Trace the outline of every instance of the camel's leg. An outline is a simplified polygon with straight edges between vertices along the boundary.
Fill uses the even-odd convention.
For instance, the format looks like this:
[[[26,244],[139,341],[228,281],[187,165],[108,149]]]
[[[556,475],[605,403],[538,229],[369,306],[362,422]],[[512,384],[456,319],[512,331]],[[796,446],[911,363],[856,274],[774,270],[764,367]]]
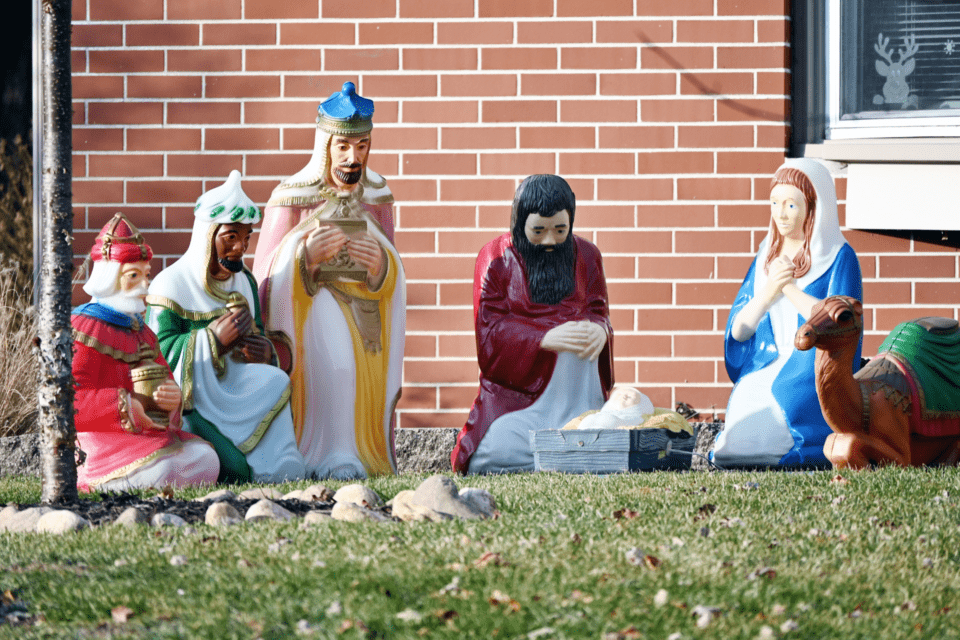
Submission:
[[[923,464],[945,466],[957,466],[960,461],[960,438],[927,438],[915,435],[913,450],[913,462],[918,465]]]
[[[863,452],[866,447],[865,438],[861,434],[839,433],[831,433],[826,439],[824,446],[824,454],[831,463],[833,467],[839,469],[843,468],[862,469],[870,466],[870,458]]]
[[[859,469],[869,467],[871,463],[882,464],[896,463],[905,466],[910,465],[910,437],[907,416],[897,408],[889,405],[881,392],[871,396],[871,405],[869,433],[833,433],[828,436],[824,446],[824,454],[834,467]]]

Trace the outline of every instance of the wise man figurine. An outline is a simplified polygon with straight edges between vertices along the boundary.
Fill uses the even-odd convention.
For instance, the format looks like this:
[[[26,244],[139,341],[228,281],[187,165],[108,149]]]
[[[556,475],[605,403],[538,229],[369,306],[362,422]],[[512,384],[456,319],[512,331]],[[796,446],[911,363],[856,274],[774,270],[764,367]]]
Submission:
[[[318,107],[315,147],[308,166],[275,188],[267,205],[255,255],[254,272],[259,282],[265,324],[279,348],[282,365],[289,371],[292,384],[291,406],[298,443],[309,475],[344,479],[396,472],[393,435],[394,411],[400,392],[405,323],[405,288],[403,267],[393,241],[393,197],[383,178],[367,168],[372,128],[373,102],[358,95],[353,84],[349,82]]]
[[[532,430],[559,429],[584,412],[601,409],[613,385],[613,352],[607,293],[601,255],[595,244],[572,234],[576,208],[575,196],[566,180],[555,175],[533,175],[520,182],[512,207],[511,230],[485,245],[477,258],[474,283],[474,312],[480,381],[479,393],[450,457],[454,470],[463,473],[503,473],[535,470],[529,435]]]
[[[279,482],[304,478],[304,460],[296,445],[289,404],[290,388],[288,375],[275,365],[273,346],[264,335],[255,279],[243,262],[253,226],[261,220],[260,211],[242,190],[240,171],[233,171],[225,183],[207,192],[198,198],[190,244],[185,255],[161,272],[150,286],[148,322],[157,334],[161,348],[183,390],[185,428],[214,444],[221,461],[220,482]]]
[[[78,470],[78,489],[83,490],[122,491],[139,488],[211,484],[217,481],[219,466],[217,455],[209,443],[181,430],[182,395],[159,348],[156,335],[143,321],[152,252],[135,226],[119,212],[100,230],[90,255],[94,267],[84,289],[93,300],[74,309],[71,317],[74,351],[72,370],[75,387],[75,423],[80,449],[87,455]]]

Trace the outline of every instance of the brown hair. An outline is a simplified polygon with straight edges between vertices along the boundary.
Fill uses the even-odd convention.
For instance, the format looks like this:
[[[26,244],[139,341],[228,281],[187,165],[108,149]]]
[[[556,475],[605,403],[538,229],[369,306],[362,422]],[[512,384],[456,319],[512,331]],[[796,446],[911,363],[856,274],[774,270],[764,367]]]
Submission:
[[[801,250],[793,259],[795,265],[794,278],[799,278],[806,274],[811,268],[811,261],[810,242],[815,220],[817,198],[815,189],[807,175],[798,169],[790,167],[781,167],[775,174],[771,182],[771,190],[778,185],[785,184],[793,186],[800,190],[806,202],[807,212],[803,226],[804,240]],[[770,228],[770,235],[772,239],[764,265],[764,272],[769,274],[769,267],[779,254],[783,244],[783,238],[771,215]]]

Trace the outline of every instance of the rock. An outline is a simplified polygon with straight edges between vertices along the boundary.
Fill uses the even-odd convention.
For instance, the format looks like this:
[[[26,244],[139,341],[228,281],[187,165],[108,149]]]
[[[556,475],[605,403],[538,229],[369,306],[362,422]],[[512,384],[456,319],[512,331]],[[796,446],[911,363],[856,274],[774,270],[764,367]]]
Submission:
[[[692,457],[691,469],[695,471],[700,470],[706,471],[713,468],[705,458],[708,458],[709,454],[713,449],[717,435],[723,427],[723,423],[713,422],[705,422],[701,423],[694,423],[694,428],[699,428],[696,442],[694,446],[694,454],[699,454]]]
[[[41,441],[39,433],[29,433],[24,435],[0,438],[0,477],[15,475],[22,475],[39,476],[41,472]]]
[[[349,503],[374,509],[382,507],[384,503],[378,494],[371,489],[363,485],[357,484],[350,484],[339,489],[333,496],[333,500],[338,503]]]
[[[257,487],[241,492],[238,497],[241,499],[254,500],[276,500],[283,499],[283,494],[277,489],[270,487]]]
[[[41,533],[63,534],[69,532],[76,531],[90,526],[90,522],[78,515],[66,510],[51,510],[40,517],[37,522],[35,528],[36,532]]]
[[[300,500],[305,501],[312,501],[329,502],[333,501],[335,493],[324,485],[320,484],[315,484],[303,490]]]
[[[496,501],[492,494],[485,490],[477,488],[465,488],[460,490],[459,495],[460,500],[466,503],[481,513],[488,518],[493,517],[497,511]]]
[[[332,509],[331,515],[334,520],[346,522],[357,523],[368,521],[383,522],[393,522],[389,517],[360,505],[349,502],[337,502]]]
[[[471,505],[461,500],[457,487],[453,480],[446,476],[436,475],[424,480],[415,491],[411,499],[412,503],[443,513],[464,519],[474,519],[483,517],[482,513]]]
[[[415,492],[411,490],[405,490],[400,492],[388,503],[392,508],[393,515],[403,521],[428,521],[437,522],[452,519],[451,515],[438,512],[432,509],[413,503],[412,500]]]
[[[327,522],[333,519],[329,513],[318,511],[311,511],[304,515],[303,522],[303,526],[311,526],[323,522]]]
[[[14,507],[5,508],[2,513],[6,514],[0,522],[0,531],[17,532],[30,532],[35,531],[36,525],[40,518],[47,513],[54,510],[52,507],[45,506],[33,507],[19,511]]]
[[[397,461],[398,473],[413,473],[442,472],[451,470],[450,453],[455,445],[458,429],[452,428],[423,428],[421,429],[397,429],[395,435],[395,448]]]
[[[189,559],[184,555],[175,555],[170,558],[170,564],[173,566],[182,566],[187,564]]]
[[[283,495],[282,498],[284,500],[302,500],[303,490],[293,490]]]
[[[245,517],[246,521],[265,520],[276,520],[287,521],[294,517],[293,513],[272,501],[268,499],[261,499],[247,510]]]
[[[129,507],[122,512],[116,519],[113,524],[116,525],[131,527],[147,523],[148,521],[147,515],[134,507]]]
[[[177,515],[166,513],[158,513],[153,516],[151,520],[151,526],[156,527],[170,526],[177,527],[184,527],[187,523],[184,519]]]
[[[228,526],[236,524],[242,524],[243,518],[237,509],[227,502],[215,502],[207,508],[205,515],[205,523],[210,526]]]
[[[197,502],[210,501],[216,502],[223,500],[229,500],[237,497],[235,493],[228,489],[223,489],[219,490],[213,491],[204,496],[193,499]]]

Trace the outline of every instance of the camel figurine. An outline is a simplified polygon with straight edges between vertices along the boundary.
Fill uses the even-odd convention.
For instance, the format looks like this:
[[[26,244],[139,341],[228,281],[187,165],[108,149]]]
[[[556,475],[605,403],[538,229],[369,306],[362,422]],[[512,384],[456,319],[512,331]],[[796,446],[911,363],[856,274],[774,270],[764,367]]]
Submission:
[[[894,463],[902,466],[955,465],[960,461],[960,326],[955,319],[927,317],[900,324],[887,337],[876,356],[855,374],[853,360],[863,329],[861,301],[845,296],[831,296],[813,306],[808,322],[799,327],[794,344],[799,351],[818,347],[815,363],[816,388],[822,412],[832,431],[824,444],[824,453],[835,468],[859,468]]]

